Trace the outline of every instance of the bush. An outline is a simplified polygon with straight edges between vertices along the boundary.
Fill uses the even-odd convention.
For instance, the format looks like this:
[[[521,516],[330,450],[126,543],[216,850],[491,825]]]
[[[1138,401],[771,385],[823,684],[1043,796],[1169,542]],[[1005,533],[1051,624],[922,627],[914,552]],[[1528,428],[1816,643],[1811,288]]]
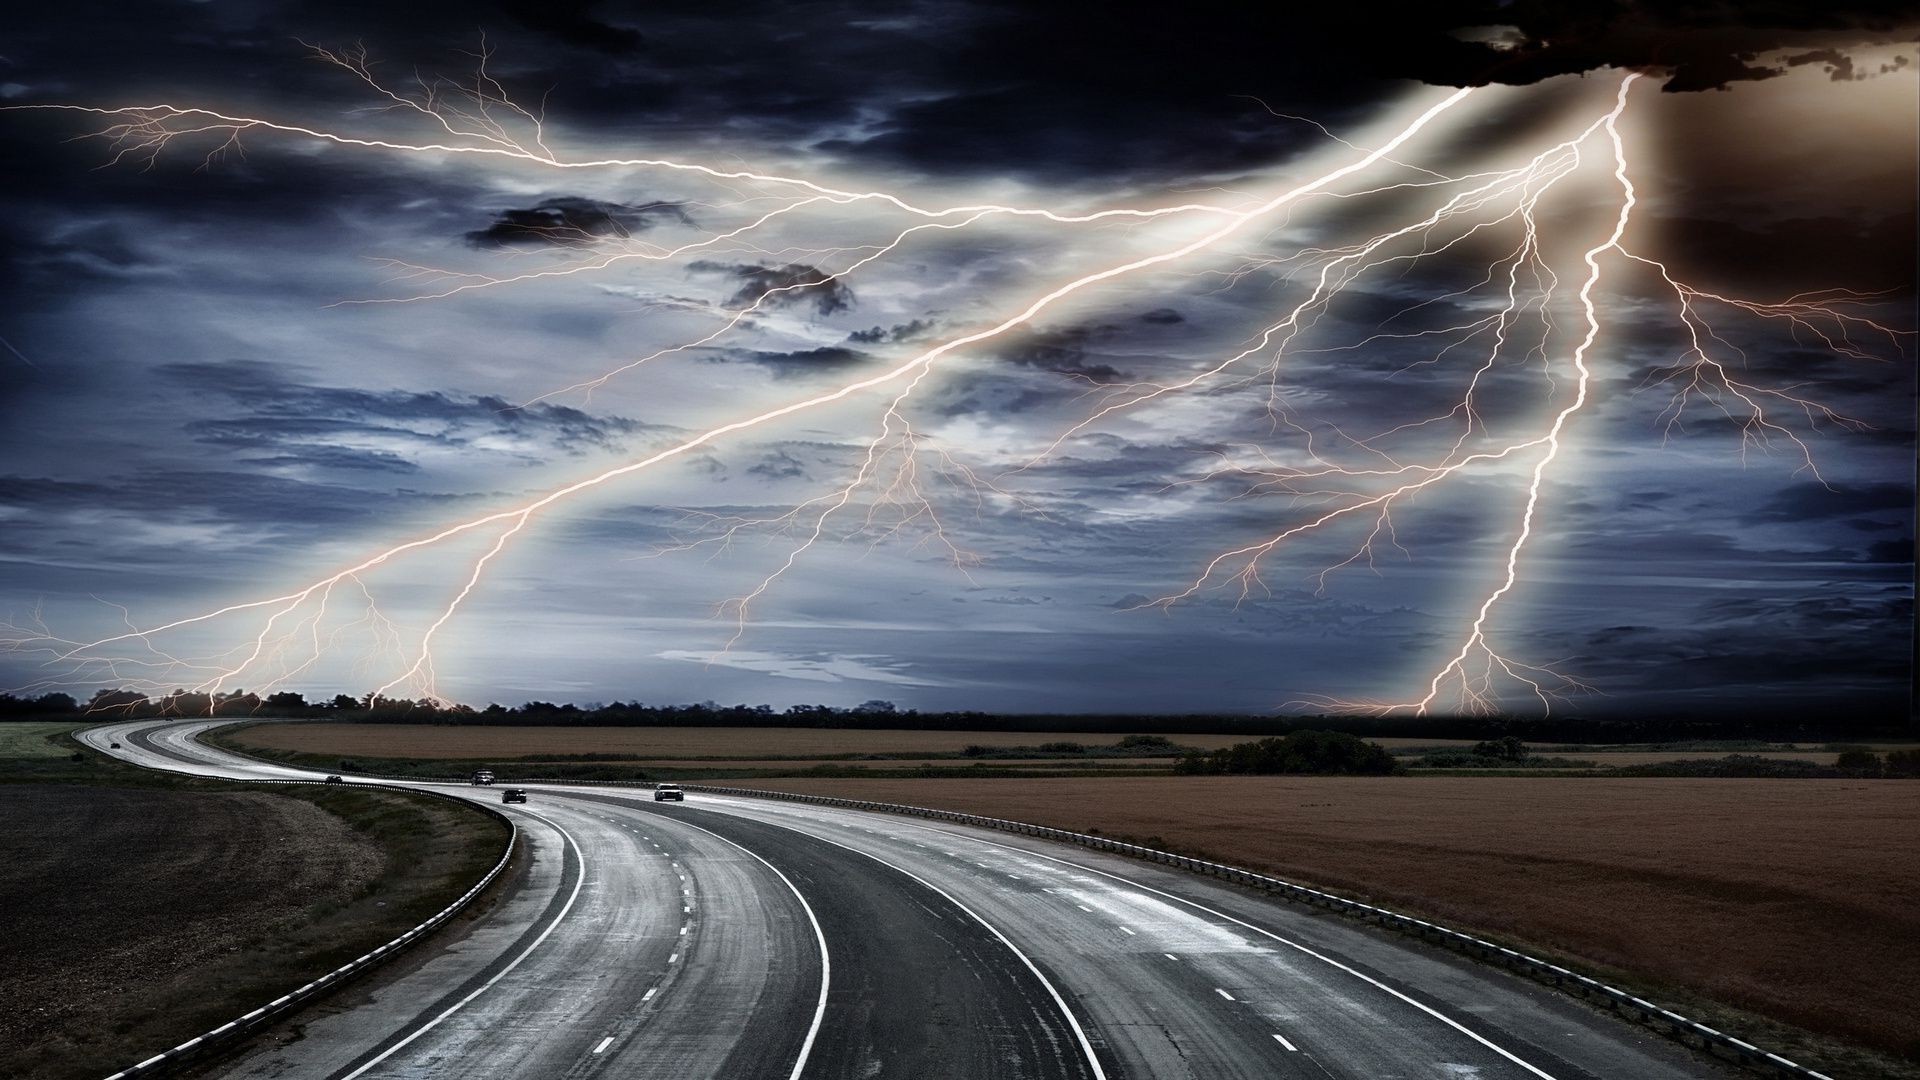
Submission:
[[[1509,762],[1523,762],[1528,756],[1527,747],[1518,737],[1507,736],[1496,740],[1481,741],[1472,748],[1472,754],[1477,757]]]
[[[1879,756],[1870,750],[1862,748],[1850,748],[1839,752],[1834,766],[1844,771],[1873,775],[1879,775],[1882,770],[1882,762]]]
[[[1920,777],[1920,749],[1890,751],[1884,757],[1885,774],[1890,777]]]
[[[1328,775],[1389,775],[1399,771],[1396,761],[1383,747],[1344,733],[1317,731],[1300,731],[1281,737],[1241,743],[1205,754],[1195,753],[1185,755],[1175,763],[1174,772],[1186,775],[1242,775],[1303,774]]]

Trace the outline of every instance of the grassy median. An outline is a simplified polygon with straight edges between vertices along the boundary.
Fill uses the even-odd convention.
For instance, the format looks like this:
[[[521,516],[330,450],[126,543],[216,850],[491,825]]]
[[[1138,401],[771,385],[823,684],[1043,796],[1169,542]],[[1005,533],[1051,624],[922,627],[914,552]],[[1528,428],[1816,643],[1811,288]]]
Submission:
[[[0,909],[7,913],[8,933],[0,938],[0,976],[10,1007],[0,1013],[0,1075],[48,1080],[106,1075],[236,1017],[364,953],[424,920],[469,888],[501,855],[508,830],[490,815],[437,798],[371,789],[251,785],[188,779],[138,769],[82,751],[63,735],[77,724],[0,723],[0,879]]]

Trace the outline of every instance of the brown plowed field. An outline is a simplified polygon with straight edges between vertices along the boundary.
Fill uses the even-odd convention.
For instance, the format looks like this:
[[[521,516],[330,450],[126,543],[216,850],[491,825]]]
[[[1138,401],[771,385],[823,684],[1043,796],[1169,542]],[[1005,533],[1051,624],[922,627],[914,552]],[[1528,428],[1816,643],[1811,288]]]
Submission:
[[[1907,1054],[1920,1054],[1920,870],[1920,783],[1892,781],[1480,777],[1466,778],[1143,777],[1135,778],[734,781],[746,786],[931,806],[1127,837],[1275,873],[1636,974],[1807,1028]]]

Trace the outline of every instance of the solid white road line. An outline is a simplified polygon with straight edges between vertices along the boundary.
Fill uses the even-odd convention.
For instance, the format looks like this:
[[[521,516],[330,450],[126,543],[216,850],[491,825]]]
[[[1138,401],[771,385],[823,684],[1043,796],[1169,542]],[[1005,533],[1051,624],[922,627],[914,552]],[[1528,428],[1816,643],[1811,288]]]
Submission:
[[[1298,1052],[1298,1047],[1293,1044],[1282,1035],[1277,1033],[1272,1036],[1276,1040],[1288,1051],[1293,1052]]]
[[[752,850],[731,839],[682,819],[680,824],[714,837],[741,851],[765,866],[783,882],[798,900],[806,914],[817,939],[822,969],[820,989],[814,1014],[796,1061],[788,1080],[798,1080],[805,1068],[821,1027],[828,999],[831,975],[830,958],[826,938],[811,906],[804,895],[781,870]],[[669,962],[679,959],[676,953]]]
[[[908,877],[944,898],[987,930],[1016,956],[1040,982],[1050,995],[1076,1037],[1095,1080],[1107,1080],[1106,1075],[1081,1024],[1058,990],[1027,954],[1021,950],[997,928],[949,893],[911,871],[869,852],[819,836],[794,827],[741,814],[733,814],[707,806],[700,806],[700,810],[748,820],[797,833],[869,858]],[[799,1080],[797,1071],[791,1080]]]
[[[438,1025],[502,980],[516,968],[553,933],[574,906],[587,877],[587,863],[574,837],[558,824],[535,811],[521,810],[559,832],[576,856],[580,869],[574,888],[559,913],[527,948],[483,984],[399,1042],[347,1075],[341,1080],[355,1080]]]

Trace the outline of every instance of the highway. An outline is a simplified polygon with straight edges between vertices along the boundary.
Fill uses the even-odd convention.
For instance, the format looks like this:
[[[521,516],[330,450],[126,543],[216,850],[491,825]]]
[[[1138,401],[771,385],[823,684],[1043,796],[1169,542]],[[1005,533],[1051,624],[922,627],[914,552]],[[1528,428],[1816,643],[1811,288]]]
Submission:
[[[528,784],[530,803],[499,807],[497,789],[411,784],[493,804],[518,820],[529,857],[519,882],[484,920],[449,944],[427,942],[403,972],[352,989],[353,1007],[318,1006],[302,1017],[303,1039],[239,1054],[222,1075],[251,1078],[672,1076],[678,1078],[1328,1078],[1467,1080],[1670,1080],[1734,1075],[1719,1065],[1531,982],[1388,933],[1159,866],[1021,836],[883,814],[694,792],[685,803],[655,803],[646,789]],[[232,779],[318,779],[315,773],[243,759],[194,740],[215,721],[128,721],[82,732],[88,745],[140,765]]]

